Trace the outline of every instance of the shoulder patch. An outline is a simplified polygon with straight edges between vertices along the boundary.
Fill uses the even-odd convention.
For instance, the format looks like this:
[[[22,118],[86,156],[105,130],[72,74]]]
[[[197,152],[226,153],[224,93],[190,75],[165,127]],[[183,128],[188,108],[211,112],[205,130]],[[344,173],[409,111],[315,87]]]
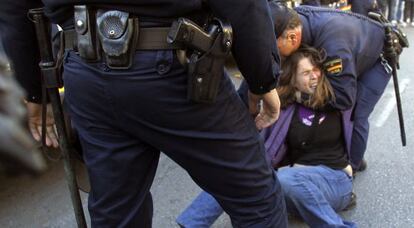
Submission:
[[[343,69],[342,63],[342,59],[338,57],[333,57],[335,58],[328,58],[323,65],[326,73],[329,74],[333,75],[337,75],[341,73]]]

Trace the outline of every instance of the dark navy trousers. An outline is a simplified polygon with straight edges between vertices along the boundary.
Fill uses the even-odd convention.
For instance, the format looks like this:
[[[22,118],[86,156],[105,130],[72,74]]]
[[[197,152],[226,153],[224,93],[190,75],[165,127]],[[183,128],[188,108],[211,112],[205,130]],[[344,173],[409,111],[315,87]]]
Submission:
[[[374,8],[375,2],[374,0],[352,0],[352,9],[351,7],[352,12],[353,12],[367,16],[369,12],[374,11],[374,12],[379,11]]]
[[[222,79],[217,100],[214,104],[196,104],[187,100],[187,77],[185,69],[179,64],[173,50],[143,51],[136,53],[133,65],[129,70],[111,70],[103,63],[86,63],[72,51],[66,54],[64,69],[65,100],[74,125],[79,134],[86,164],[88,168],[92,188],[89,197],[89,209],[93,227],[151,227],[152,217],[152,201],[150,189],[155,173],[161,151],[185,169],[199,186],[214,196],[230,216],[235,227],[287,227],[286,211],[279,183],[265,157],[263,143],[247,110],[237,94],[230,79],[226,74]]]
[[[357,95],[356,102],[353,113],[354,113],[354,125],[351,143],[351,163],[352,167],[357,168],[359,167],[364,156],[366,150],[369,132],[369,123],[368,119],[378,101],[381,97],[391,77],[389,73],[387,73],[379,58],[375,65],[370,69],[358,76],[357,89]]]
[[[302,5],[318,6],[321,6],[320,0],[304,0],[303,2],[302,0]]]

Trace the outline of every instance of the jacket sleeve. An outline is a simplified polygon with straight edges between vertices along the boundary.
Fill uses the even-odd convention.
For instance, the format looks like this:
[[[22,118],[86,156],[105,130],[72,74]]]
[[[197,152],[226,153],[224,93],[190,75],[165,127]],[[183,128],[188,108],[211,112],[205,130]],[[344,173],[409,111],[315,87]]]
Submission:
[[[261,132],[261,136],[264,138],[265,144],[264,142],[267,158],[271,163],[273,167],[277,167],[279,163],[283,160],[286,154],[287,150],[286,143],[286,139],[291,121],[294,113],[295,107],[294,105],[290,105],[284,109],[281,109],[280,115],[278,120],[272,125]]]
[[[327,49],[328,57],[324,64],[324,69],[327,77],[332,86],[335,95],[335,99],[330,102],[331,107],[344,111],[353,107],[355,103],[357,90],[357,79],[355,63],[353,56],[350,50],[346,48],[336,48],[331,50]],[[336,47],[340,47],[339,41]]]
[[[263,94],[276,87],[277,79],[280,70],[279,66],[280,62],[273,25],[267,0],[240,0],[236,1],[228,0],[209,0],[208,3],[214,13],[220,17],[228,20],[232,26],[234,39],[233,44],[233,54],[240,70],[248,83],[250,91],[256,94]]]
[[[25,90],[27,94],[26,101],[39,103],[41,100],[41,81],[40,70],[38,66],[40,59],[38,51],[38,47],[33,23],[28,19],[27,14],[28,10],[32,8],[41,7],[42,5],[41,1],[31,0],[2,0],[0,3],[0,33],[5,52],[10,61],[12,69],[17,80]]]

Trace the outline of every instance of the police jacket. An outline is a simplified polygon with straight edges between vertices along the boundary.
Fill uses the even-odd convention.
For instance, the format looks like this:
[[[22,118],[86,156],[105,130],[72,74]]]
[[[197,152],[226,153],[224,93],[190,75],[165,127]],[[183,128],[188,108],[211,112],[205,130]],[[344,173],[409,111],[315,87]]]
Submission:
[[[257,94],[264,94],[275,87],[279,73],[279,58],[273,26],[271,19],[267,0],[248,0],[244,1],[218,0],[103,0],[87,0],[83,1],[73,0],[1,0],[0,5],[0,32],[6,53],[11,60],[17,78],[28,93],[27,100],[33,102],[39,102],[41,94],[40,83],[40,73],[38,68],[39,58],[34,28],[31,21],[26,16],[28,9],[45,6],[45,12],[53,23],[60,24],[71,20],[73,5],[78,4],[92,4],[97,7],[115,9],[127,11],[142,18],[158,20],[171,21],[176,18],[191,15],[196,15],[208,7],[216,16],[229,21],[233,29],[233,54],[242,73],[248,82],[250,90]]]
[[[295,108],[295,104],[292,104],[281,110],[279,118],[276,123],[269,127],[264,129],[261,134],[265,141],[265,149],[268,161],[270,161],[273,167],[277,167],[287,154],[287,148],[286,139],[289,129],[289,127],[293,117]],[[353,124],[350,120],[352,110],[342,111],[342,126],[345,145],[349,158],[350,156],[350,150],[351,140],[352,136]]]
[[[357,85],[357,77],[369,69],[372,68],[379,58],[382,51],[385,39],[385,32],[382,25],[362,15],[336,10],[312,7],[308,6],[294,8],[298,12],[303,25],[302,36],[302,42],[311,46],[318,48],[322,48],[326,51],[327,59],[324,65],[328,79],[333,87],[336,97],[336,101],[331,105],[340,110],[346,110],[350,108],[355,104]]]

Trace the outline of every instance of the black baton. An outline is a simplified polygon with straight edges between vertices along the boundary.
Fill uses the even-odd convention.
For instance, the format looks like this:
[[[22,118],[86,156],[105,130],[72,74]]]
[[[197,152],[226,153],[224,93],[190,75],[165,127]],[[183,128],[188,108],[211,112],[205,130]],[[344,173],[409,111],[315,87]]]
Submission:
[[[405,127],[404,123],[402,107],[400,93],[398,79],[397,75],[398,63],[397,61],[398,55],[394,47],[394,41],[392,37],[392,29],[390,24],[389,23],[385,25],[385,31],[386,39],[388,43],[385,51],[387,52],[387,56],[388,56],[387,60],[392,69],[392,75],[396,100],[397,110],[399,119],[400,131],[402,146],[406,146],[406,138]]]
[[[79,228],[87,228],[81,200],[76,180],[74,169],[69,152],[69,146],[67,132],[66,132],[62,106],[58,89],[62,84],[57,66],[53,56],[50,29],[51,24],[47,17],[44,15],[43,8],[38,8],[29,10],[29,17],[31,18],[35,25],[39,48],[41,60],[39,64],[42,74],[42,82],[45,87],[50,100],[53,111],[53,114],[59,138],[59,144],[62,154],[66,179],[69,189],[77,223]]]
[[[392,75],[394,87],[395,94],[396,98],[397,110],[399,119],[400,131],[401,136],[402,146],[406,146],[406,137],[404,121],[402,107],[400,93],[398,80],[397,73],[397,64],[395,59],[389,63],[392,69]]]
[[[397,37],[397,40],[395,41],[392,34],[393,32],[391,23],[381,14],[372,12],[370,12],[369,17],[374,19],[379,22],[384,26],[385,32],[385,36],[386,40],[384,52],[385,56],[383,56],[391,67],[392,69],[392,73],[394,88],[396,99],[397,110],[399,119],[400,131],[401,136],[402,146],[406,146],[406,137],[401,100],[398,80],[397,73],[397,69],[399,69],[398,64],[398,54],[395,48],[395,42],[398,42],[399,42],[400,38],[405,38],[403,37]],[[404,47],[408,47],[408,40],[406,40],[406,43],[399,43]]]

